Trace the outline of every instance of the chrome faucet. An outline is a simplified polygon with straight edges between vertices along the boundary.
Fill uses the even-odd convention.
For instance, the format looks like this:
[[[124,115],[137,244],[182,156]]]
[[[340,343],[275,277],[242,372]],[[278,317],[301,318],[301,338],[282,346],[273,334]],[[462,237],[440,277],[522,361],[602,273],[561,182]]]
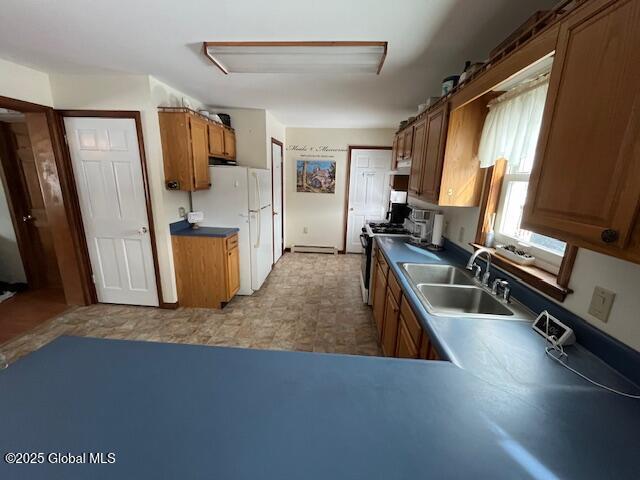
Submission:
[[[479,267],[475,262],[476,258],[483,253],[487,253],[487,264],[486,269],[482,277],[481,282],[483,286],[488,286],[490,275],[491,261],[492,263],[491,250],[485,247],[481,247],[471,256],[466,266],[467,270],[472,270],[476,269],[475,279],[478,279],[479,275]]]
[[[492,284],[492,294],[498,296],[501,289],[502,291],[502,300],[506,303],[510,303],[510,298],[511,292],[510,287],[508,281],[498,278],[496,278]]]

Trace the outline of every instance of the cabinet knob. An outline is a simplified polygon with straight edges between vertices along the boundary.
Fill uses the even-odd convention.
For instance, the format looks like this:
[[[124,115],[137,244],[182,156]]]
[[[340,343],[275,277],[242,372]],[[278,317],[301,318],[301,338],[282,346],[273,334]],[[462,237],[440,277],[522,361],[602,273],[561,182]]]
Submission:
[[[610,243],[614,242],[618,239],[618,235],[619,236],[617,231],[612,229],[606,229],[602,231],[601,236],[602,241],[606,243]]]

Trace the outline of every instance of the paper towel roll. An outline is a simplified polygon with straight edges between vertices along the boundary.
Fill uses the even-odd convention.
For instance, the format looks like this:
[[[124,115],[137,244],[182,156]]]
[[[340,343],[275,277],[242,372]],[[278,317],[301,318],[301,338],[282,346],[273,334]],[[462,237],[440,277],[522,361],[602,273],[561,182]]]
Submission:
[[[442,246],[443,240],[442,233],[443,235],[444,218],[444,214],[436,214],[434,218],[433,232],[432,237],[432,244],[438,246]]]

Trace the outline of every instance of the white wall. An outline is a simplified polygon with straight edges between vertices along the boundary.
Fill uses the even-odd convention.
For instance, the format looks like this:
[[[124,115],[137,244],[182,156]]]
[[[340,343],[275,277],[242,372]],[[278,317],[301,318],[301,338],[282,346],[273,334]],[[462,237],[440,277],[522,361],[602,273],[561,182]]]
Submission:
[[[239,165],[248,167],[259,168],[270,168],[270,161],[266,155],[265,145],[266,131],[266,111],[262,109],[246,109],[214,108],[213,111],[227,114],[231,116],[231,124],[235,131],[236,135],[236,157]]]
[[[52,106],[53,104],[49,78],[48,74],[14,63],[0,59],[0,95],[16,99],[48,106]]]
[[[349,145],[366,146],[392,146],[394,129],[330,129],[308,128],[286,128],[285,170],[285,214],[287,219],[285,228],[286,246],[299,245],[329,246],[344,249],[344,208],[345,202],[347,151]],[[336,160],[336,194],[296,193],[296,163],[298,159]],[[303,233],[306,226],[308,233]]]
[[[178,213],[179,205],[188,209],[188,195],[183,192],[168,192],[164,186],[164,174],[159,125],[157,110],[157,106],[176,106],[179,99],[185,96],[189,99],[193,107],[198,108],[202,103],[153,78],[145,75],[74,75],[50,74],[52,94],[55,108],[64,109],[123,110],[140,111],[152,206],[154,221],[160,273],[160,281],[165,302],[177,302],[177,293],[169,223],[179,220]]]
[[[15,232],[7,200],[3,179],[0,179],[0,281],[11,283],[26,283],[26,277],[17,243]]]
[[[561,305],[613,337],[635,349],[640,351],[640,265],[621,260],[584,249],[580,249],[575,262],[569,286],[575,292],[567,296]],[[474,239],[479,217],[479,208],[435,207],[430,208],[439,208],[444,211],[447,227],[444,236],[469,251],[473,251],[469,245]],[[588,310],[594,286],[600,286],[615,292],[616,296],[608,322],[604,323],[589,314]],[[460,242],[460,227],[465,230]],[[425,204],[410,198],[415,203]]]

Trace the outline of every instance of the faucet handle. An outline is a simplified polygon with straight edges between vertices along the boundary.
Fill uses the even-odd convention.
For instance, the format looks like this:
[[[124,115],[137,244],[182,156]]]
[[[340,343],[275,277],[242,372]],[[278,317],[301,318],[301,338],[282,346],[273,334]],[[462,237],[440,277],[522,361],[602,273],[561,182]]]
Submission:
[[[473,271],[475,280],[480,278],[481,268],[478,264],[474,263],[473,264],[467,267],[467,269]]]

